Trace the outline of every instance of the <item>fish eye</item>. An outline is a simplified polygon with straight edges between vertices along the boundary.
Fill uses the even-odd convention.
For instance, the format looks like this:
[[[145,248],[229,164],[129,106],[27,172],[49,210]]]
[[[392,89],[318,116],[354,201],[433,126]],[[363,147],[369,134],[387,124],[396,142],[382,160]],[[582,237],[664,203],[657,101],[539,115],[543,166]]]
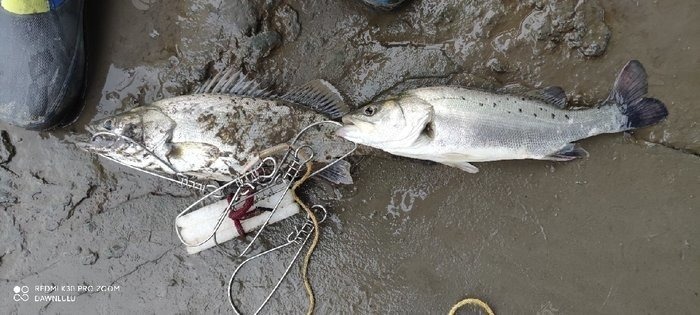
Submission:
[[[103,121],[103,128],[105,128],[107,130],[112,130],[113,125],[112,124],[112,120],[110,119]]]
[[[370,105],[365,107],[363,112],[365,116],[373,116],[377,111],[377,107],[373,105]]]

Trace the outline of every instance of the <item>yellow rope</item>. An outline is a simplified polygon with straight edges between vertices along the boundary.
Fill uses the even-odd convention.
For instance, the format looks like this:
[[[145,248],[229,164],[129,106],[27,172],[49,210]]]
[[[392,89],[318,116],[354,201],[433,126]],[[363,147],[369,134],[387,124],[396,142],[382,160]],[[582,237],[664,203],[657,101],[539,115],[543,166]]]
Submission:
[[[450,310],[448,314],[449,315],[454,315],[458,309],[466,305],[473,305],[482,308],[489,315],[494,315],[494,313],[487,303],[479,299],[473,298],[467,298],[462,300],[453,306]]]
[[[306,172],[302,178],[295,182],[292,188],[292,194],[294,199],[306,212],[309,217],[313,222],[314,228],[313,240],[305,256],[301,272],[302,272],[302,276],[309,300],[309,305],[307,313],[308,315],[312,314],[315,306],[315,300],[313,291],[307,273],[310,260],[312,254],[318,244],[320,232],[319,231],[319,224],[315,215],[311,209],[297,196],[296,189],[310,177],[312,169],[312,162],[306,162]]]

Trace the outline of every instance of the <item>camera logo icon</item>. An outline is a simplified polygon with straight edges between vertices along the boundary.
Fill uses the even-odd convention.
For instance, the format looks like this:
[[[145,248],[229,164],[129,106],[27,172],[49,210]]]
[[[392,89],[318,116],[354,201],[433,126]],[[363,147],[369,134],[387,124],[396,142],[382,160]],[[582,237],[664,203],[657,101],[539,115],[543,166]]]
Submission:
[[[15,286],[13,290],[14,291],[13,300],[17,302],[21,301],[25,302],[29,300],[29,296],[28,294],[29,290],[29,286]]]

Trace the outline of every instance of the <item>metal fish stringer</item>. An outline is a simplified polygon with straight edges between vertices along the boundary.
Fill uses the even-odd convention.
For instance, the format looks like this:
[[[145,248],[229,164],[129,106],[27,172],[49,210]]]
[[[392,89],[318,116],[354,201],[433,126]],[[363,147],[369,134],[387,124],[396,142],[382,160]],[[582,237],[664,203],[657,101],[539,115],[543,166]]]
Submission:
[[[309,160],[313,159],[314,153],[309,146],[302,146],[295,150],[293,149],[295,144],[300,140],[303,135],[313,127],[328,124],[334,125],[338,127],[343,125],[334,121],[323,121],[319,122],[313,123],[304,128],[293,138],[289,144],[288,149],[281,161],[285,161],[292,157],[285,172],[285,178],[289,178],[290,180],[286,187],[286,192],[290,189],[294,179],[301,173],[301,169]],[[276,206],[272,209],[265,222],[257,232],[253,238],[239,256],[239,257],[246,254],[262,232],[266,227],[280,204],[281,197]],[[341,156],[324,167],[312,173],[310,177],[317,175],[347,157],[355,151],[359,145],[353,142],[353,148]],[[303,152],[304,149],[310,152]]]
[[[271,203],[270,210],[267,215],[259,215],[265,218],[252,239],[238,256],[242,256],[247,253],[278,211],[296,179],[304,172],[307,162],[312,161],[315,155],[311,147],[299,144],[300,139],[313,127],[323,124],[341,125],[330,120],[311,124],[300,131],[289,143],[278,145],[266,150],[265,157],[252,166],[249,171],[204,196],[189,206],[176,217],[175,229],[179,239],[185,246],[192,248],[191,253],[213,246],[218,245],[217,234],[231,211],[254,198],[258,200],[268,199]],[[233,191],[227,206],[218,210],[216,221],[210,231],[205,233],[207,237],[199,237],[197,241],[186,241],[177,223],[183,216],[202,208],[208,201],[213,200],[209,197],[225,192],[224,190]],[[353,143],[354,147],[343,155],[326,166],[314,172],[312,176],[318,174],[349,155],[356,149],[357,145]]]
[[[185,187],[193,189],[200,193],[208,193],[209,196],[221,198],[224,194],[218,195],[210,193],[218,190],[218,185],[202,183],[192,179],[176,170],[175,167],[168,162],[160,158],[148,148],[128,137],[110,132],[104,131],[93,134],[92,139],[93,140],[98,137],[111,137],[117,139],[123,140],[140,147],[147,153],[158,161],[163,166],[175,174],[174,177],[165,176],[157,173],[142,169],[129,165],[103,154],[97,154],[100,156],[108,160],[137,171],[165,180],[176,183],[182,187]],[[114,144],[115,146],[118,142],[116,140]]]
[[[228,282],[227,293],[230,305],[236,314],[240,315],[241,314],[234,302],[234,298],[232,292],[232,287],[235,277],[243,266],[249,262],[263,256],[292,245],[297,245],[299,246],[291,260],[280,278],[261,304],[257,309],[254,314],[258,314],[265,306],[284,280],[314,231],[314,225],[310,218],[307,215],[307,218],[302,226],[294,229],[296,230],[287,236],[287,242],[273,248],[257,254],[246,259],[233,271]],[[322,206],[316,205],[311,208],[322,212],[319,222],[324,222],[327,216],[327,210]]]
[[[195,242],[187,242],[182,236],[181,231],[176,224],[175,229],[179,239],[187,247],[198,247],[213,239],[217,245],[216,234],[231,210],[252,198],[261,199],[269,198],[282,192],[269,213],[253,238],[240,255],[246,254],[268,224],[273,216],[277,211],[285,195],[291,188],[294,181],[303,171],[306,163],[314,159],[315,153],[311,147],[299,144],[300,140],[311,128],[325,124],[329,124],[338,127],[343,125],[334,121],[322,121],[308,125],[295,135],[289,143],[272,147],[265,155],[270,155],[259,160],[245,173],[221,186],[209,183],[203,183],[192,179],[181,173],[169,162],[160,158],[151,150],[140,143],[128,137],[107,131],[93,134],[93,140],[97,137],[109,137],[138,146],[145,152],[156,159],[163,169],[169,171],[174,176],[168,176],[131,166],[105,155],[99,154],[104,158],[137,171],[193,189],[205,195],[178,214],[176,221],[185,215],[209,203],[213,200],[219,200],[225,196],[227,191],[232,191],[231,200],[226,207],[218,214],[215,225],[203,240]],[[353,153],[357,148],[357,144],[353,143],[352,149],[324,167],[314,172],[311,176],[317,175]],[[270,156],[281,151],[285,153],[281,158]],[[113,141],[116,146],[120,141]]]
[[[228,213],[236,206],[241,204],[251,198],[267,198],[282,191],[287,192],[291,186],[292,179],[298,175],[300,169],[294,167],[300,161],[294,161],[288,162],[289,166],[284,168],[280,168],[278,160],[272,157],[267,157],[258,163],[258,165],[241,176],[225,184],[196,201],[177,215],[176,222],[180,218],[205,204],[205,201],[210,200],[210,195],[216,194],[228,188],[234,189],[231,199],[226,208],[220,212],[216,223],[212,230],[204,240],[194,243],[187,242],[182,236],[180,228],[176,225],[175,228],[179,239],[185,246],[192,247],[197,247],[202,245],[215,238],[217,232],[226,218]],[[280,205],[284,195],[283,193],[276,202],[263,226],[267,224],[274,213]]]

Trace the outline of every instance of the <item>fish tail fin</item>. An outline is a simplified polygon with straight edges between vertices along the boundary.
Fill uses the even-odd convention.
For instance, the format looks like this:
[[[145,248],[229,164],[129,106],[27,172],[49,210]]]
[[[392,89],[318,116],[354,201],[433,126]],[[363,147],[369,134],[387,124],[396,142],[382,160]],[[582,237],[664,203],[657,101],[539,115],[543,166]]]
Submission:
[[[621,128],[623,131],[645,127],[656,124],[664,119],[669,115],[665,104],[657,99],[645,97],[648,90],[647,75],[644,68],[640,62],[636,60],[630,60],[621,71],[616,80],[612,91],[607,102],[614,102],[619,108],[622,114],[626,118]]]
[[[627,117],[627,121],[625,130],[641,128],[657,124],[668,116],[668,112],[664,103],[654,98],[646,98],[646,97],[638,100],[632,104],[628,104],[627,106],[623,106],[622,113]]]

